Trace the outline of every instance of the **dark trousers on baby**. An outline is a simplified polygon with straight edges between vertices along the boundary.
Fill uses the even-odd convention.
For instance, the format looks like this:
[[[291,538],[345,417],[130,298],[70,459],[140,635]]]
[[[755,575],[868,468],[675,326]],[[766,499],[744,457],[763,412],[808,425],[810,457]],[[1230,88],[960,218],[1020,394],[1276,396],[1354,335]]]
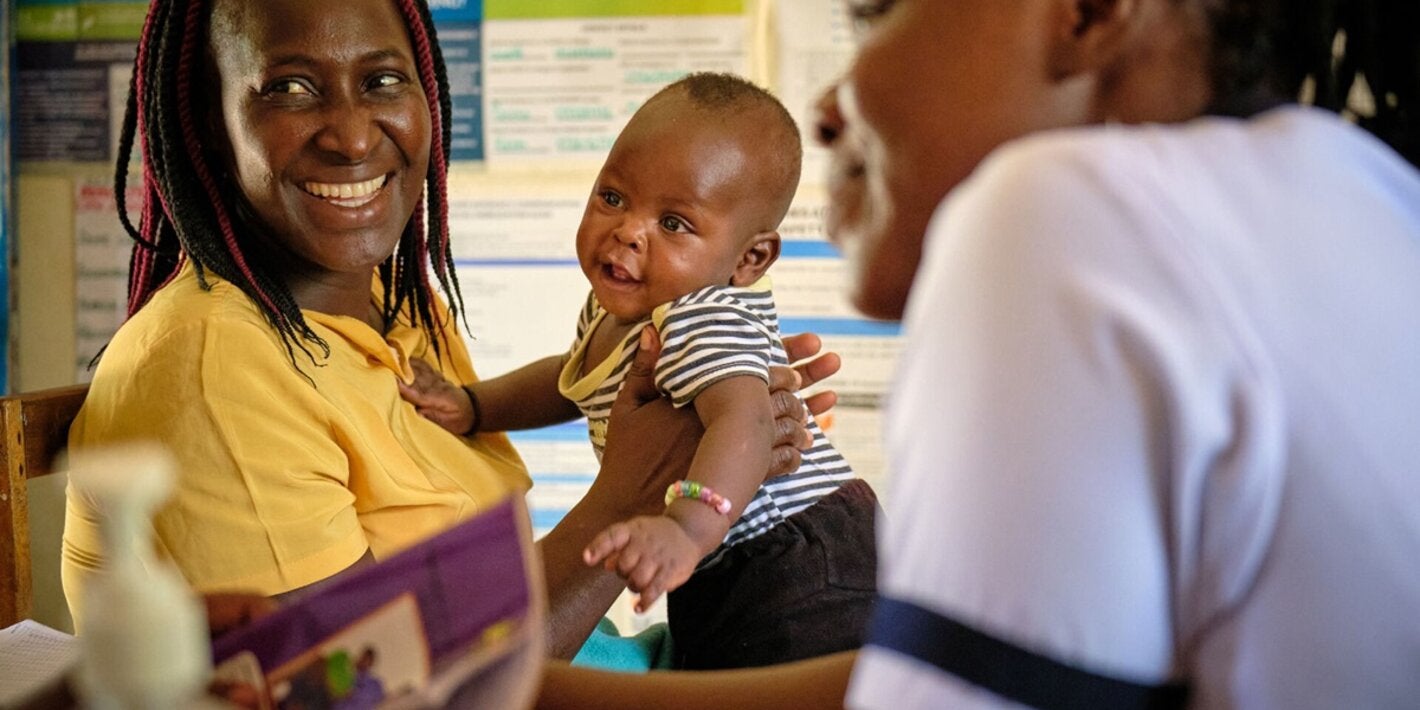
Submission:
[[[688,582],[668,595],[668,618],[678,668],[711,669],[763,666],[858,648],[862,645],[876,590],[875,518],[881,509],[869,485],[855,479],[764,534],[729,549],[718,563],[693,575]]]

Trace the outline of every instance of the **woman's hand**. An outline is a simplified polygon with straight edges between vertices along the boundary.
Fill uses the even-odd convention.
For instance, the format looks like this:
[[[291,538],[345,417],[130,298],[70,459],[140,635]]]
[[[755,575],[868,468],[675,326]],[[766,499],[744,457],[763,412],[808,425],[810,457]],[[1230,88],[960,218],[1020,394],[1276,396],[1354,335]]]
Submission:
[[[800,450],[812,445],[812,438],[806,427],[807,415],[796,393],[835,374],[842,365],[838,354],[830,352],[816,358],[823,346],[819,337],[811,332],[785,338],[783,342],[790,361],[797,364],[792,367],[775,366],[770,368],[770,386],[776,432],[773,452],[771,456],[769,476],[795,472],[801,463]],[[837,395],[832,391],[824,391],[806,399],[807,411],[817,415],[823,414],[837,402]]]
[[[660,337],[652,325],[642,331],[638,354],[629,369],[619,395],[612,407],[604,463],[616,461],[611,470],[633,472],[634,481],[626,481],[638,494],[636,498],[647,504],[634,514],[656,514],[663,505],[662,496],[667,485],[684,477],[704,429],[691,409],[676,410],[654,385],[654,369],[661,349]],[[766,478],[796,471],[801,462],[801,451],[813,443],[807,428],[807,411],[819,416],[837,403],[836,392],[821,392],[801,403],[796,393],[835,374],[842,365],[837,353],[821,353],[822,341],[813,333],[803,333],[783,339],[792,367],[774,366],[770,368],[770,392],[775,425],[775,439]],[[609,473],[607,464],[603,466],[603,474]],[[634,451],[620,451],[634,446]]]
[[[685,478],[705,428],[692,407],[676,408],[660,392],[654,382],[654,367],[659,358],[661,343],[655,328],[648,325],[640,335],[639,350],[628,370],[617,398],[611,407],[606,446],[603,453],[601,472],[594,484],[606,481],[625,505],[632,506],[618,520],[638,515],[659,515],[664,508],[664,492],[671,483]]]
[[[628,473],[625,490],[636,490],[638,500],[645,504],[633,514],[658,514],[662,508],[665,487],[685,476],[703,431],[698,418],[690,408],[676,410],[654,384],[654,369],[662,346],[658,334],[652,325],[642,331],[638,354],[629,369],[617,399],[611,410],[607,445],[603,457],[602,473]],[[793,367],[770,367],[770,392],[775,425],[774,447],[765,479],[795,471],[801,463],[801,451],[813,443],[806,426],[808,413],[821,414],[836,404],[836,394],[829,390],[807,399],[807,411],[795,393],[838,372],[842,362],[834,352],[817,357],[823,345],[817,335],[806,333],[783,340],[790,362],[800,363]]]
[[[260,594],[237,592],[221,592],[202,595],[210,633],[214,639],[225,633],[239,629],[262,617],[274,612],[278,607],[278,602]],[[253,709],[270,706],[270,699],[265,697],[265,690],[249,683],[230,678],[215,678],[210,680],[207,690],[210,695],[220,698],[232,707]]]
[[[210,635],[215,638],[225,633],[245,626],[254,621],[275,611],[279,604],[271,598],[253,593],[231,592],[207,593],[203,597]]]

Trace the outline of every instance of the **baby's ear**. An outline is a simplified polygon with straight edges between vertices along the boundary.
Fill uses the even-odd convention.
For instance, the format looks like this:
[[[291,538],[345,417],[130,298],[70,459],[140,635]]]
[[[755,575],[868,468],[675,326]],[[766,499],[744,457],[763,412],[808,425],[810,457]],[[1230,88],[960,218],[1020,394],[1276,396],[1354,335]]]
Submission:
[[[777,231],[770,231],[757,234],[752,237],[741,254],[730,282],[735,286],[748,286],[758,281],[777,259],[780,253],[780,237]]]

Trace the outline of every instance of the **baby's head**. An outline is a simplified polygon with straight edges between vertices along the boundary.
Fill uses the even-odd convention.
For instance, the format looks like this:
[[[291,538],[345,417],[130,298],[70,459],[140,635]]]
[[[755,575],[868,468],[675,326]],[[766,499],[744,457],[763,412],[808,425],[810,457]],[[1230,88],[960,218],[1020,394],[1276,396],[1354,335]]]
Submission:
[[[713,284],[745,286],[758,280],[779,255],[778,226],[788,209],[798,185],[802,150],[798,130],[788,112],[771,94],[736,76],[706,73],[690,75],[656,93],[634,115],[613,146],[592,190],[577,236],[578,259],[602,306],[619,319],[636,320],[646,317],[656,306]]]

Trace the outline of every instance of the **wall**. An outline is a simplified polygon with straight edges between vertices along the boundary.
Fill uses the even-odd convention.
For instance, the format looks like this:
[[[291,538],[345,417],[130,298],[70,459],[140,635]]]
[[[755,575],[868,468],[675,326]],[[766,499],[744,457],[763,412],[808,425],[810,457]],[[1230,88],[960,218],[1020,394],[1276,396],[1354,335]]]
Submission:
[[[451,228],[472,337],[468,343],[481,375],[486,377],[565,348],[587,287],[575,262],[572,239],[592,177],[616,134],[639,103],[665,83],[693,69],[743,73],[776,91],[809,135],[808,108],[817,90],[838,72],[849,52],[849,29],[840,4],[821,0],[560,0],[544,2],[440,0],[434,4],[455,103],[455,161],[450,174]],[[111,164],[143,3],[49,0],[23,4],[17,102],[24,101],[17,146],[20,153],[16,387],[27,390],[89,379],[88,363],[123,318],[128,241],[115,217]],[[844,402],[828,421],[830,434],[861,474],[876,481],[881,471],[876,406],[896,352],[896,327],[858,319],[841,295],[842,264],[822,235],[824,155],[808,145],[802,188],[784,228],[784,255],[773,269],[785,333],[812,328],[845,357],[844,371],[834,382]],[[536,529],[547,530],[588,485],[596,466],[582,424],[515,435],[535,479],[530,502]],[[33,490],[37,561],[56,559],[63,489]],[[39,619],[62,628],[66,622],[54,571],[36,570]],[[639,626],[647,620],[622,617],[621,623]],[[540,297],[526,297],[533,283]]]

